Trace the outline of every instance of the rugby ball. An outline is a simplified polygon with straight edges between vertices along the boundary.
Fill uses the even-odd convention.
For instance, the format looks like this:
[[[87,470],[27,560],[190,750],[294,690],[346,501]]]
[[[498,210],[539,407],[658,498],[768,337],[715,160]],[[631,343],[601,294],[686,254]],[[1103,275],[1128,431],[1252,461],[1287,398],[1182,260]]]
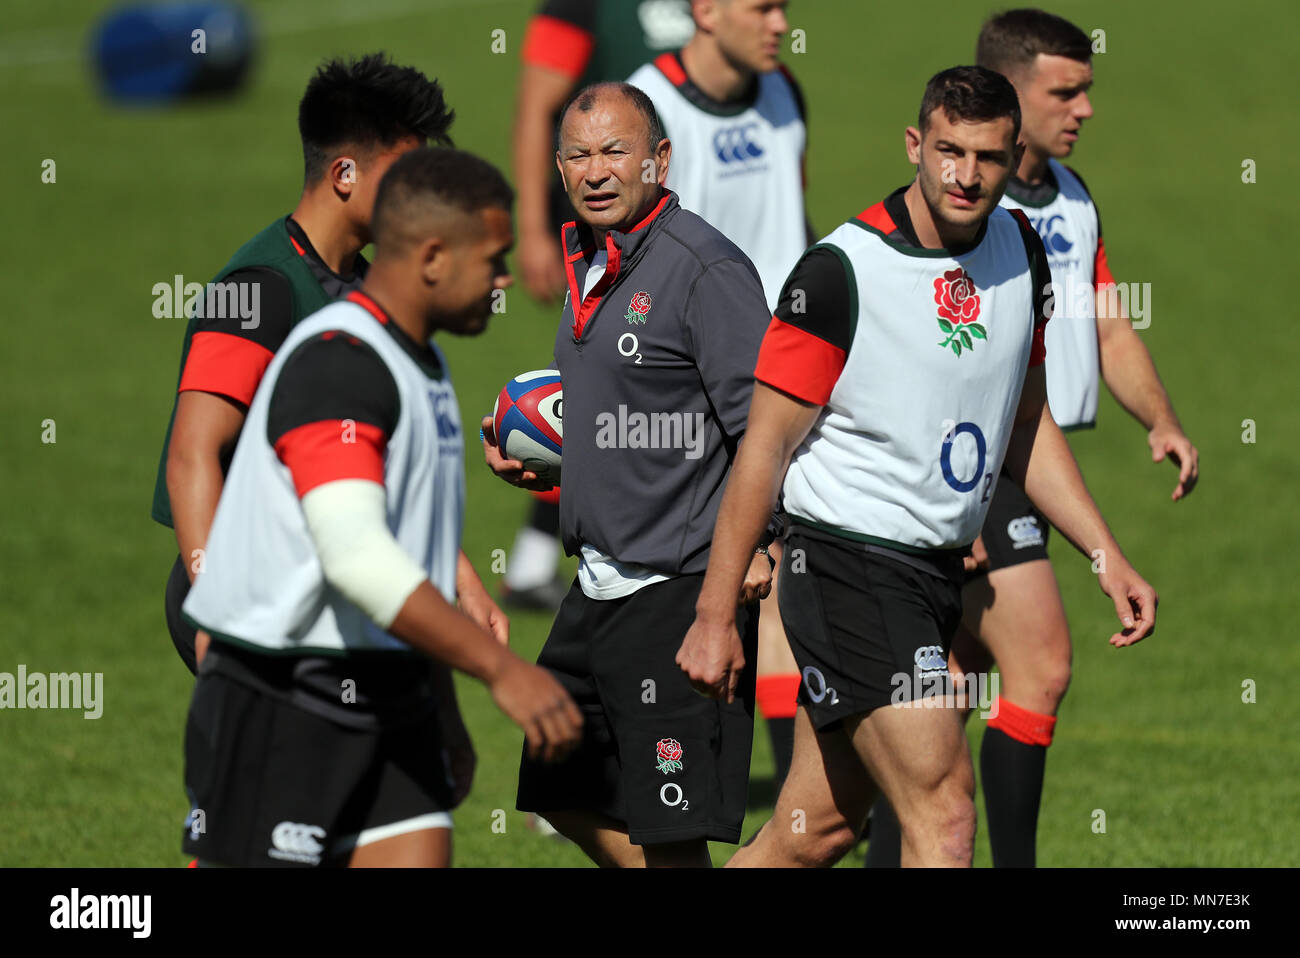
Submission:
[[[559,485],[561,472],[563,399],[560,375],[557,370],[547,369],[522,373],[508,382],[498,395],[493,412],[494,429],[498,445],[504,457],[522,462],[526,470],[536,473],[538,477],[555,485]]]

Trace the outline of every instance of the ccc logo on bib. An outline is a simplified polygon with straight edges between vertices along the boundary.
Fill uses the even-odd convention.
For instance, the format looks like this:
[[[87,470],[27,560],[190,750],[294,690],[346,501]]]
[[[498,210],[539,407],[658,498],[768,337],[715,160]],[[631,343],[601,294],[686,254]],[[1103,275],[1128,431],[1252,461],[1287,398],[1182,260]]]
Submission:
[[[713,136],[713,148],[719,160],[724,163],[741,162],[763,156],[764,152],[752,139],[752,134],[759,124],[751,122],[719,130]]]

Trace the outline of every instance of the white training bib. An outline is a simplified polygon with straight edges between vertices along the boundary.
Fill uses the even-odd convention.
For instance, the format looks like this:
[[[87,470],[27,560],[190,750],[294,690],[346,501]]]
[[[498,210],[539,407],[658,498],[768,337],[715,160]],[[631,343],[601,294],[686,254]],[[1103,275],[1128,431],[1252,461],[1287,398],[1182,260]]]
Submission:
[[[463,440],[456,396],[448,378],[432,380],[365,308],[345,300],[327,306],[298,324],[273,359],[252,400],[205,549],[205,570],[198,575],[183,608],[186,615],[216,635],[276,651],[384,649],[410,651],[410,646],[382,630],[325,580],[288,467],[280,461],[267,436],[268,409],[277,378],[297,346],[322,332],[339,329],[368,344],[385,364],[397,385],[402,410],[387,443],[384,478],[389,528],[405,552],[421,566],[448,602],[456,602],[455,586],[464,510]]]
[[[818,422],[793,457],[784,485],[784,503],[793,520],[842,535],[908,552],[965,548],[979,534],[1005,454],[1030,358],[1036,319],[1032,273],[1021,228],[1009,212],[994,210],[981,243],[962,255],[895,244],[872,221],[873,210],[883,211],[883,203],[843,225],[817,245],[835,250],[845,265],[856,318],[846,362]]]
[[[1065,166],[1051,158],[1048,163],[1058,185],[1057,196],[1045,205],[1034,207],[1003,195],[1002,207],[1022,210],[1041,237],[1047,254],[1052,275],[1055,311],[1046,331],[1048,401],[1055,420],[1064,429],[1094,426],[1097,414],[1100,376],[1098,335],[1095,302],[1095,268],[1099,237],[1099,222],[1096,207],[1084,186]]]
[[[775,309],[784,282],[807,245],[802,173],[806,131],[792,84],[779,69],[760,75],[757,98],[751,106],[730,116],[714,113],[688,99],[653,62],[640,67],[627,81],[649,95],[673,145],[666,185],[678,194],[681,205],[701,216],[743,250],[758,271],[770,309]]]

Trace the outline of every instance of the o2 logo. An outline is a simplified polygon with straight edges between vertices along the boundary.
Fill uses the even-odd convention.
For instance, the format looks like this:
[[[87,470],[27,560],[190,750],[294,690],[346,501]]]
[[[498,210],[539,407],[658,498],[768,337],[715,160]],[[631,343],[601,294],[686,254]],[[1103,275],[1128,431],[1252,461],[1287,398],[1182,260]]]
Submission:
[[[828,687],[823,673],[817,668],[810,666],[803,669],[803,682],[809,696],[815,704],[819,704],[828,697],[830,698],[829,706],[839,704],[838,696],[834,688]]]
[[[638,351],[640,346],[638,338],[634,333],[628,332],[621,335],[617,342],[617,349],[620,355],[626,358],[634,358],[634,364],[640,365],[642,362],[642,354]]]
[[[992,485],[992,473],[985,473],[987,445],[984,435],[976,424],[969,422],[954,423],[948,419],[941,447],[940,465],[944,481],[957,492],[966,493],[973,491],[980,484],[982,476],[984,489],[981,502],[988,501]],[[972,475],[967,479],[957,479],[951,463],[952,451],[956,438],[962,434],[970,435],[976,444],[977,462]]]
[[[669,807],[680,807],[683,812],[689,810],[689,800],[685,799],[683,791],[679,785],[673,782],[667,782],[660,788],[660,796],[662,803]]]

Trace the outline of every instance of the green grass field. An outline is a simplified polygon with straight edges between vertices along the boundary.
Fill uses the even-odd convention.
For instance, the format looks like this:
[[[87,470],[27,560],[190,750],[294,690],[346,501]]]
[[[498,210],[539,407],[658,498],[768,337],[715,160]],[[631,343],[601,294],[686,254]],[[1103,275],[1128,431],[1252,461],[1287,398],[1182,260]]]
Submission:
[[[301,185],[295,105],[320,58],[381,48],[441,79],[456,113],[455,141],[506,167],[518,53],[531,0],[394,0],[249,3],[264,29],[260,63],[251,86],[234,101],[160,110],[122,110],[98,99],[83,60],[90,25],[105,3],[53,0],[6,10],[0,49],[5,207],[2,250],[9,295],[0,360],[0,670],[103,672],[104,714],[92,722],[71,711],[0,711],[0,866],[180,866],[182,732],[192,679],[173,653],[162,618],[162,589],[176,543],[148,514],[154,471],[175,381],[183,321],[153,318],[151,287],[178,274],[204,282],[248,236],[294,205]],[[1173,468],[1151,465],[1142,430],[1106,396],[1097,431],[1072,438],[1086,478],[1131,559],[1162,593],[1158,635],[1133,649],[1110,649],[1113,613],[1084,560],[1058,538],[1053,552],[1076,642],[1075,675],[1051,751],[1039,833],[1041,865],[1279,866],[1300,864],[1299,704],[1286,684],[1297,672],[1296,506],[1288,491],[1300,471],[1294,416],[1298,355],[1283,247],[1296,222],[1300,140],[1293,122],[1295,8],[1288,2],[1196,3],[1055,2],[1050,8],[1107,37],[1096,60],[1095,110],[1073,159],[1100,203],[1111,265],[1119,279],[1152,284],[1152,323],[1144,334],[1203,464],[1203,482],[1189,500],[1172,505]],[[979,22],[991,8],[982,3],[866,4],[850,0],[792,0],[791,24],[806,31],[806,53],[787,56],[810,103],[809,209],[823,233],[910,178],[901,140],[929,75],[971,57]],[[473,794],[457,813],[456,864],[467,866],[584,865],[576,848],[533,834],[513,809],[519,738],[479,685],[465,681],[460,697],[481,758]],[[516,291],[481,339],[446,343],[467,424],[476,421],[511,374],[547,364],[556,319]],[[465,548],[493,590],[492,550],[509,548],[526,499],[484,470],[470,443]],[[770,758],[762,728],[756,729],[749,834],[771,814]],[[533,657],[547,634],[548,616],[515,616],[513,646]],[[506,30],[507,54],[490,53],[495,28]],[[1242,183],[1243,160],[1256,161],[1258,183]],[[56,183],[41,183],[43,160],[56,161]],[[492,831],[493,809],[506,809],[506,833]],[[55,420],[56,443],[42,443],[43,421]],[[1106,834],[1092,831],[1095,809],[1106,812]],[[982,829],[975,864],[990,864]],[[1256,442],[1243,442],[1243,420],[1255,422]],[[1254,703],[1242,702],[1245,680],[1254,682]]]

